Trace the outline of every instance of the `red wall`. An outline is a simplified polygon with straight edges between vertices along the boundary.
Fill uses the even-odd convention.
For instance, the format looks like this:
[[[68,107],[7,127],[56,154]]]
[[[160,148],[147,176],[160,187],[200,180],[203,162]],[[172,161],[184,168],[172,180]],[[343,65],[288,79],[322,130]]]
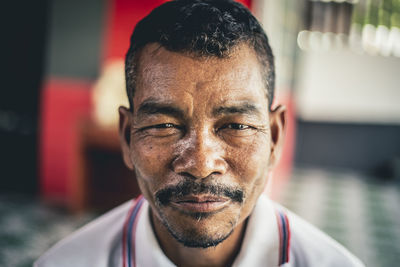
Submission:
[[[42,92],[41,122],[40,151],[40,164],[41,192],[44,197],[67,202],[70,191],[69,186],[69,181],[76,175],[77,165],[76,153],[78,140],[77,129],[79,122],[88,117],[91,109],[91,82],[71,79],[50,78],[46,83]]]

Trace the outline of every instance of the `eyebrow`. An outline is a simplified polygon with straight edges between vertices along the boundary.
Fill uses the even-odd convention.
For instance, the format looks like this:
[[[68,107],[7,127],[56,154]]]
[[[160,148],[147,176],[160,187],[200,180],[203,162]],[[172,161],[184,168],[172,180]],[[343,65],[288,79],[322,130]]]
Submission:
[[[248,102],[243,103],[238,105],[222,106],[215,109],[212,112],[214,116],[227,115],[237,114],[254,115],[259,115],[260,111],[255,105]]]
[[[171,104],[166,103],[162,103],[151,100],[149,101],[145,101],[139,106],[137,114],[139,118],[148,115],[156,115],[161,114],[170,116],[175,117],[179,119],[183,119],[185,117],[184,112],[183,110]]]

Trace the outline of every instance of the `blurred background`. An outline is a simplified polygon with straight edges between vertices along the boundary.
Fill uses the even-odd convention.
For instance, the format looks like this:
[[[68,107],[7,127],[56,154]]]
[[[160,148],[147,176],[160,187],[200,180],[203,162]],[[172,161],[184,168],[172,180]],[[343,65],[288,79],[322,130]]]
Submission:
[[[111,208],[139,194],[133,174],[124,167],[121,159],[117,131],[117,106],[126,104],[123,59],[129,45],[129,38],[135,24],[164,0],[38,0],[34,1],[9,1],[3,3],[2,30],[2,89],[0,93],[0,155],[2,174],[0,181],[0,266],[30,266],[34,260],[59,239]],[[400,258],[400,0],[318,1],[314,0],[242,0],[262,23],[269,37],[276,59],[277,85],[277,103],[284,103],[288,108],[288,129],[282,158],[266,191],[275,199],[328,233],[370,266],[397,266]]]

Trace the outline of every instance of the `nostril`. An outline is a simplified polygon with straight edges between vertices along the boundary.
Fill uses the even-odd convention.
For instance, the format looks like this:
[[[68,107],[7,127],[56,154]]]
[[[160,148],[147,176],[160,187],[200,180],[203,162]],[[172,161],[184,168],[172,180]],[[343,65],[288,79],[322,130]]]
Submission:
[[[181,172],[179,173],[178,174],[184,177],[190,179],[195,180],[198,178],[193,175],[187,172]]]
[[[180,175],[188,179],[193,180],[200,180],[211,179],[209,178],[214,177],[220,174],[219,172],[214,172],[204,177],[198,177],[188,172],[180,172],[182,173],[177,173]]]

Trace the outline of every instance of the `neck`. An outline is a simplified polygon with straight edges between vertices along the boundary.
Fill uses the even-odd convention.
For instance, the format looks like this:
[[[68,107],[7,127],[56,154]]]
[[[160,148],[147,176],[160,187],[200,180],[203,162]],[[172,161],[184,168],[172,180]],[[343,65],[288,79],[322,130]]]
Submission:
[[[188,266],[195,267],[205,266],[209,267],[226,266],[231,266],[233,263],[235,258],[239,252],[244,235],[247,220],[237,225],[229,237],[215,247],[203,248],[196,248],[186,247],[175,239],[168,231],[159,219],[151,213],[151,216],[153,228],[158,241],[164,253],[175,265],[184,267]]]

